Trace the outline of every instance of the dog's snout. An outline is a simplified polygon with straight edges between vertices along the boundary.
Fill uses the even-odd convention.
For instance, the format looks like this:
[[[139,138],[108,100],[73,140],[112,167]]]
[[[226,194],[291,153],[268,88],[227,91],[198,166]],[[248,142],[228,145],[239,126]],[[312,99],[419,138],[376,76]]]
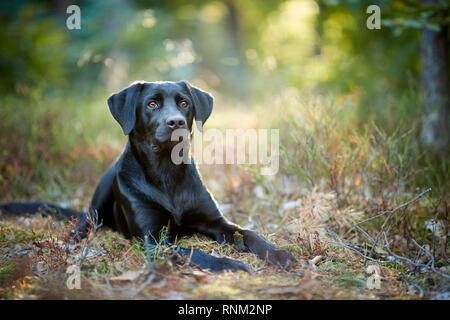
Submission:
[[[181,116],[172,116],[174,117],[170,117],[166,120],[166,124],[172,129],[180,128],[184,128],[186,124],[186,123],[185,119]]]

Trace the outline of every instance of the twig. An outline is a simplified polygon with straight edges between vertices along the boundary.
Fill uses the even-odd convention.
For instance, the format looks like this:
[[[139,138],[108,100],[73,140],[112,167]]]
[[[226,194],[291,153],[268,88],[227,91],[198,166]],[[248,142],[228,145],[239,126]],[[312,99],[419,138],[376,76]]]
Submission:
[[[383,212],[373,217],[371,217],[362,221],[361,221],[356,224],[360,224],[374,219],[386,214],[390,214],[391,215],[399,210],[404,208],[423,197],[426,194],[431,191],[431,188],[428,188],[413,199],[399,206],[392,210],[386,211]]]
[[[89,208],[86,214],[86,218],[90,226],[93,227],[93,228],[95,232],[103,226],[103,222],[102,220],[99,224],[98,219],[98,213],[96,209],[93,209],[92,207],[90,208]]]
[[[409,279],[406,278],[402,279],[409,285],[416,288],[418,291],[420,297],[423,297],[424,295],[424,291],[418,283],[413,283],[407,280]]]
[[[382,225],[380,230],[375,239],[375,245],[377,245],[383,231],[384,233],[385,231],[385,227],[390,219],[394,214],[396,212],[408,206],[421,198],[429,192],[431,191],[431,188],[429,188],[422,192],[414,198],[401,205],[390,211],[387,211],[388,215]],[[375,246],[371,249],[372,253],[375,248]]]
[[[88,244],[90,240],[92,234],[95,234],[99,228],[103,225],[103,222],[98,223],[98,214],[97,210],[90,207],[86,213],[86,221],[87,221],[89,225],[89,229],[87,235],[86,234],[86,239],[81,249],[80,256],[80,263],[79,261],[80,267],[81,267],[87,255],[89,250],[87,249],[89,248]]]
[[[337,242],[340,245],[344,247],[353,251],[359,255],[378,264],[383,262],[381,262],[379,261],[366,255],[361,252],[362,249],[356,246],[343,242],[336,233],[333,232],[330,228],[326,226],[325,229],[326,229],[328,233],[330,233]]]
[[[427,249],[422,246],[421,246],[413,239],[412,238],[413,243],[419,248],[421,249],[430,257],[431,261],[431,266],[427,267],[436,273],[448,279],[450,276],[437,270],[435,267],[435,261],[434,257]]]
[[[152,272],[148,277],[146,281],[138,288],[132,297],[134,299],[138,294],[142,292],[143,289],[149,285],[154,280],[156,276],[155,272]]]
[[[171,259],[176,256],[177,252],[178,254],[180,250],[180,246],[177,246],[173,252],[167,257],[166,256],[165,261],[167,261]]]
[[[150,252],[150,245],[148,237],[148,235],[144,235],[144,243],[146,252],[146,256],[148,265],[151,270],[155,270],[155,265],[153,264]]]
[[[372,242],[372,246],[376,246],[376,242],[375,239],[374,239],[363,229],[356,224],[353,224],[353,226],[359,230],[366,238]]]
[[[413,283],[412,286],[418,289],[419,293],[419,296],[422,297],[424,296],[424,291],[419,284],[415,283]]]
[[[405,257],[400,256],[393,253],[389,246],[389,243],[385,232],[383,232],[385,240],[385,247],[389,254],[395,258],[395,259],[407,262],[412,265],[416,267],[422,267],[431,270],[436,273],[448,279],[450,278],[450,276],[439,271],[433,266],[430,266],[426,264],[421,263],[417,263]],[[425,249],[420,246],[416,243],[416,245],[417,245],[426,252]],[[434,262],[434,257],[433,260]]]
[[[370,254],[374,254],[374,250],[378,245],[379,237],[383,233],[385,242],[384,247],[393,259],[399,262],[403,261],[408,263],[413,266],[418,267],[425,268],[432,271],[441,276],[449,280],[450,276],[437,270],[435,267],[435,261],[434,257],[427,249],[420,245],[413,239],[412,240],[415,245],[427,255],[430,257],[431,267],[429,264],[417,263],[408,258],[393,253],[389,246],[389,242],[384,228],[386,225],[388,220],[392,217],[394,213],[408,206],[418,200],[432,190],[429,187],[414,198],[392,210],[383,212],[375,216],[352,225],[368,239],[371,241],[373,246]],[[365,230],[357,225],[371,220],[386,214],[389,214],[382,226],[380,231],[375,239],[368,234]],[[328,226],[325,226],[326,231],[331,234],[338,244],[353,251],[364,258],[379,264],[387,262],[377,260],[363,253],[363,249],[359,248],[358,246],[346,243],[340,239],[338,235],[331,230]],[[423,295],[423,289],[417,283],[412,285],[417,288],[420,294]],[[322,221],[324,224],[326,221]]]
[[[434,256],[426,249],[420,245],[414,240],[416,239],[411,238],[411,239],[416,246],[427,254],[430,258],[431,266],[432,267],[434,268],[435,260],[434,261]]]

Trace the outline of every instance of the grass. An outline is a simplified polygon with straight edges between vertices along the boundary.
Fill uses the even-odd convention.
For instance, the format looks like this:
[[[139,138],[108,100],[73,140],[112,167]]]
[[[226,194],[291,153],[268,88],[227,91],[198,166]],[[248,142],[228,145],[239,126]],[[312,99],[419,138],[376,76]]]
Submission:
[[[267,266],[254,255],[240,250],[239,246],[220,245],[205,236],[195,235],[178,239],[175,245],[202,249],[207,252],[240,260],[249,265],[254,274],[236,273],[213,274],[199,270],[180,258],[170,258],[174,247],[164,245],[164,229],[161,242],[150,249],[158,269],[152,273],[147,266],[144,245],[138,240],[129,241],[117,233],[105,229],[93,234],[84,245],[64,246],[68,223],[37,215],[14,217],[0,215],[0,298],[15,299],[33,298],[40,299],[131,299],[407,299],[430,298],[440,292],[448,290],[449,281],[437,273],[400,261],[389,261],[389,255],[382,246],[374,246],[362,230],[372,239],[380,235],[380,229],[385,231],[392,251],[415,262],[429,263],[428,255],[414,246],[412,239],[429,249],[439,272],[448,274],[448,177],[448,162],[432,157],[418,145],[416,124],[401,126],[389,131],[376,122],[359,123],[359,100],[353,96],[342,97],[301,96],[287,92],[276,98],[272,108],[280,111],[268,114],[266,107],[256,105],[246,110],[218,105],[206,127],[223,129],[236,127],[235,119],[242,113],[246,114],[246,126],[258,128],[280,128],[280,172],[275,176],[263,176],[259,166],[201,165],[200,170],[207,186],[216,197],[226,216],[233,221],[262,233],[271,241],[291,251],[299,261],[299,265],[287,270]],[[5,123],[0,129],[0,185],[1,201],[30,199],[63,202],[79,209],[88,205],[97,181],[103,172],[120,153],[125,138],[120,136],[120,130],[109,115],[103,98],[86,97],[76,102],[68,102],[68,110],[61,111],[60,104],[64,99],[56,97],[46,98],[38,93],[27,97],[27,106],[39,103],[40,108],[27,107],[31,115],[23,119],[13,118],[11,110],[16,104],[24,104],[24,98],[4,98],[5,107],[0,110]],[[366,284],[371,274],[366,267],[374,263],[337,244],[328,228],[346,243],[358,247],[366,254],[386,262],[380,264],[382,280],[380,289],[369,289]],[[63,284],[67,280],[66,267],[73,264],[81,265],[81,290],[69,290]],[[385,220],[388,214],[377,217],[380,213],[389,211],[410,200],[429,187],[433,191]],[[444,230],[435,236],[425,224],[432,219],[439,222]],[[23,141],[20,148],[11,141]],[[15,126],[20,120],[29,125]],[[87,255],[83,260],[81,252],[85,248]]]

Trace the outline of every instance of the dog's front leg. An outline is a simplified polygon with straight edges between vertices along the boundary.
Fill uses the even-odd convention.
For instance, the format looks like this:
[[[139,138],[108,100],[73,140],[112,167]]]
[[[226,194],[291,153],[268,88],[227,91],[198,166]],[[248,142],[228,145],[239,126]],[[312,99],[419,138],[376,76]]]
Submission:
[[[241,232],[244,239],[244,243],[250,250],[252,252],[262,259],[267,259],[268,263],[274,265],[279,265],[285,267],[297,263],[297,261],[293,255],[288,251],[281,247],[275,245],[266,240],[263,236],[252,230],[245,229]]]
[[[293,255],[288,251],[271,243],[258,233],[252,230],[244,229],[239,226],[228,221],[224,218],[222,218],[217,220],[212,229],[216,241],[220,243],[225,241],[229,243],[234,243],[234,235],[236,231],[243,236],[243,240],[246,247],[260,258],[267,261],[270,265],[277,265],[286,267],[297,262]]]

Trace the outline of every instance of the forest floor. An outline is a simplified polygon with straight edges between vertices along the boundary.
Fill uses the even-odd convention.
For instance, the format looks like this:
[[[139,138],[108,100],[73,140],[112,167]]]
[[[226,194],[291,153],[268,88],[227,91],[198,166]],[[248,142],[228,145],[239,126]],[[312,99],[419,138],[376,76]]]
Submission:
[[[65,242],[74,223],[36,214],[14,217],[0,212],[0,299],[435,299],[450,299],[450,271],[448,255],[449,211],[447,180],[436,171],[444,183],[440,186],[429,185],[423,173],[433,174],[431,164],[425,172],[415,162],[420,156],[406,134],[387,135],[374,126],[361,133],[348,128],[348,116],[335,114],[342,108],[327,109],[313,104],[304,115],[280,113],[281,119],[264,122],[264,116],[249,116],[247,111],[226,109],[218,110],[210,122],[211,127],[228,128],[245,123],[250,127],[280,127],[281,152],[280,172],[275,176],[263,176],[251,167],[230,165],[199,165],[205,183],[217,200],[224,215],[233,222],[260,232],[271,241],[289,250],[298,259],[298,264],[287,269],[268,266],[253,254],[227,244],[220,245],[202,235],[180,238],[172,247],[159,245],[150,249],[156,268],[149,270],[144,245],[138,240],[127,240],[119,234],[105,228],[91,233],[89,238],[78,244]],[[76,209],[87,208],[99,176],[120,153],[121,145],[103,142],[87,145],[81,142],[71,147],[71,153],[64,152],[69,146],[51,143],[53,137],[62,138],[58,129],[48,133],[44,125],[42,138],[29,145],[30,150],[19,148],[8,139],[1,140],[0,183],[1,202],[28,200],[57,202]],[[213,273],[200,269],[173,254],[176,245],[201,249],[218,256],[241,260],[249,266],[253,273],[231,272]],[[78,289],[69,289],[74,283],[77,267],[81,270]],[[246,118],[235,124],[237,111]],[[49,153],[49,145],[60,148]],[[413,180],[422,186],[412,186]]]
[[[326,232],[326,228],[362,221],[363,213],[342,210],[336,216],[335,195],[315,189],[287,202],[268,201],[258,186],[240,177],[218,173],[209,180],[213,186],[225,185],[229,193],[227,197],[219,198],[223,212],[230,219],[260,232],[274,242],[291,251],[298,260],[298,264],[287,269],[268,266],[254,255],[227,244],[221,245],[206,237],[199,235],[179,239],[176,244],[185,247],[200,248],[214,255],[238,259],[250,266],[252,273],[238,272],[212,273],[206,270],[201,270],[173,254],[175,247],[157,246],[151,249],[156,267],[153,271],[149,269],[143,244],[137,240],[129,241],[118,233],[105,229],[92,232],[90,238],[79,244],[64,242],[71,228],[70,223],[39,214],[11,217],[4,214],[0,217],[0,299],[7,299],[415,299],[448,298],[449,280],[430,270],[394,260],[378,263],[365,258],[339,244]],[[69,289],[68,283],[77,284],[69,279],[71,273],[70,266],[81,267],[79,289]],[[449,266],[441,261],[439,271],[449,275]],[[249,189],[254,195],[252,199],[244,196]],[[303,218],[293,218],[295,212],[303,213]],[[348,244],[357,243],[358,239],[347,238]],[[81,203],[88,203],[89,199],[82,199]],[[330,221],[341,215],[340,220]],[[222,203],[224,198],[230,203]],[[330,222],[323,223],[324,218]]]

